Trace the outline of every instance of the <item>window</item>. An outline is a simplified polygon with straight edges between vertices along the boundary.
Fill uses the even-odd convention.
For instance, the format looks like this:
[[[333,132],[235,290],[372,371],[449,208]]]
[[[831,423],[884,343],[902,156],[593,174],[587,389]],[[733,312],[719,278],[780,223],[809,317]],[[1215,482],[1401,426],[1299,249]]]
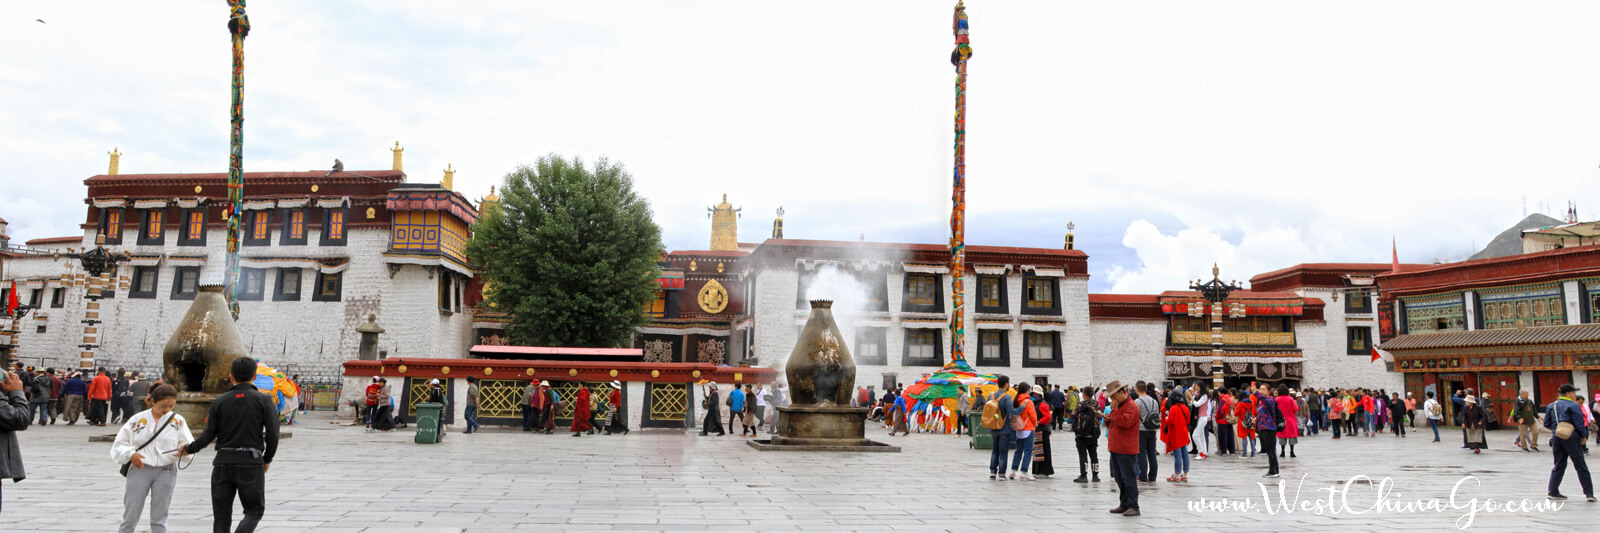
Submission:
[[[171,294],[171,300],[192,300],[197,296],[200,267],[196,266],[176,267]]]
[[[292,209],[284,211],[284,227],[280,237],[280,245],[303,245],[307,243],[305,214],[305,209]]]
[[[935,274],[915,273],[906,273],[905,278],[904,299],[901,311],[935,313],[942,312],[942,296],[940,276]]]
[[[277,275],[276,284],[273,301],[297,301],[301,299],[301,270],[297,268],[279,268]]]
[[[646,306],[646,312],[649,317],[656,318],[664,318],[666,306],[666,290],[654,290],[654,297],[650,303]]]
[[[1363,289],[1356,289],[1345,292],[1345,312],[1348,314],[1372,313],[1373,311],[1367,290]]]
[[[450,313],[459,311],[459,282],[455,281],[455,275],[441,269],[440,281],[438,297],[438,307],[441,312],[446,313]]]
[[[1370,341],[1371,337],[1370,328],[1363,326],[1347,327],[1347,355],[1370,355],[1372,348]]]
[[[100,232],[105,238],[105,244],[109,245],[114,244],[121,244],[122,238],[121,232],[122,216],[122,210],[119,208],[107,208],[102,211]]]
[[[346,211],[342,208],[325,209],[324,222],[321,233],[320,244],[324,246],[342,246],[346,244],[345,229]]]
[[[1025,367],[1061,367],[1061,358],[1057,332],[1024,331],[1026,349],[1023,362]]]
[[[43,287],[39,289],[34,289],[30,294],[28,305],[36,309],[41,307],[44,291]]]
[[[942,348],[940,340],[940,329],[906,329],[902,364],[908,366],[938,366],[942,364]]]
[[[138,245],[164,245],[164,236],[163,229],[165,209],[147,209],[142,212],[141,228],[137,241]]]
[[[809,310],[810,306],[807,299],[809,290],[816,277],[816,273],[813,271],[809,272],[801,272],[798,277],[797,283],[796,310]]]
[[[158,267],[150,266],[140,266],[134,268],[133,278],[128,297],[146,299],[151,298],[155,298],[159,272]]]
[[[1030,275],[1024,278],[1024,296],[1026,304],[1022,309],[1023,314],[1060,314],[1060,308],[1057,299],[1056,290],[1057,286],[1055,277],[1035,277]]]
[[[179,246],[205,246],[205,208],[196,208],[183,211],[183,223],[178,242]]]
[[[325,273],[319,272],[317,275],[312,301],[336,302],[341,300],[342,296],[342,273]]]
[[[980,275],[978,279],[978,312],[985,313],[997,313],[1001,314],[1008,313],[1004,278],[1000,276]]]
[[[64,307],[64,301],[66,292],[66,288],[57,288],[52,290],[50,307],[55,308],[60,308]]]
[[[979,330],[978,345],[978,356],[977,361],[979,365],[1009,367],[1009,355],[1007,344],[1007,330]]]
[[[261,301],[264,296],[265,269],[241,267],[237,286],[238,300]]]
[[[243,244],[250,246],[263,246],[270,245],[271,229],[271,210],[253,210],[246,213],[248,223],[244,233]]]
[[[854,355],[858,364],[881,365],[887,365],[887,360],[885,351],[886,343],[886,328],[876,327],[858,327],[855,332],[855,346]]]
[[[869,287],[870,291],[863,310],[883,312],[888,311],[887,285],[887,271],[880,270],[876,272],[866,271],[858,275],[858,279]]]

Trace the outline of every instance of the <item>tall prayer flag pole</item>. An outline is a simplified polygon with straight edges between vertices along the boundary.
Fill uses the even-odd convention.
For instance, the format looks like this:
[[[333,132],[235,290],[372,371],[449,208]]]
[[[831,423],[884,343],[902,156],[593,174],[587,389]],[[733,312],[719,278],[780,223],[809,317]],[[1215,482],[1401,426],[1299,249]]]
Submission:
[[[226,267],[224,284],[230,310],[236,321],[240,310],[237,301],[239,268],[240,222],[242,211],[243,186],[242,169],[242,142],[243,44],[250,27],[245,11],[245,0],[228,0],[230,15],[228,27],[232,36],[232,79],[231,130],[230,145],[227,220],[228,225]]]
[[[955,151],[952,198],[951,231],[952,314],[950,323],[952,348],[951,361],[964,361],[964,285],[963,281],[965,244],[964,237],[965,193],[965,117],[966,67],[972,51],[969,45],[968,22],[963,3],[959,0],[954,10],[953,30],[956,44],[951,56],[951,62],[956,67],[955,114],[954,124],[955,138]]]

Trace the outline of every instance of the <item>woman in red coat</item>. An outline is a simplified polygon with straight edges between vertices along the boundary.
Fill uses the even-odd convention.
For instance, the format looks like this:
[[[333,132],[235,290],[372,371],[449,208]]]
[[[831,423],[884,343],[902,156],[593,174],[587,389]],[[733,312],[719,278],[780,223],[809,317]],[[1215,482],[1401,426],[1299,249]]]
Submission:
[[[574,408],[571,427],[572,437],[581,437],[584,431],[593,432],[593,426],[590,422],[591,410],[591,394],[587,387],[580,385],[574,403]]]
[[[1239,422],[1236,427],[1237,434],[1243,446],[1241,448],[1250,450],[1247,455],[1240,451],[1240,457],[1253,457],[1257,454],[1258,448],[1257,435],[1254,424],[1256,416],[1256,406],[1253,395],[1240,393],[1241,396],[1234,406],[1234,412]]]
[[[1174,474],[1166,479],[1170,482],[1186,482],[1189,469],[1189,456],[1185,448],[1190,444],[1189,423],[1190,413],[1189,409],[1181,396],[1175,396],[1169,399],[1167,411],[1163,417],[1163,422],[1161,428],[1161,439],[1167,450],[1174,458]],[[1182,394],[1174,391],[1174,395]]]

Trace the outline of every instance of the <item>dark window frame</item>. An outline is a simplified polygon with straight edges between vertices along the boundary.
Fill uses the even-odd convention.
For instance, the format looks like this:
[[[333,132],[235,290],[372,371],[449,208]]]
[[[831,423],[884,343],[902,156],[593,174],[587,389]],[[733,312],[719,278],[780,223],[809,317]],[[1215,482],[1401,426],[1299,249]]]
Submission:
[[[888,365],[887,344],[887,328],[879,327],[862,327],[858,326],[855,331],[855,349],[853,354],[859,364],[884,366]],[[873,357],[861,355],[861,346],[868,343],[877,346],[878,355]]]
[[[99,234],[105,237],[104,245],[118,245],[122,244],[122,226],[125,221],[125,213],[123,208],[101,208],[100,213]],[[116,214],[116,221],[111,220],[113,214]]]
[[[37,289],[33,289],[30,293],[28,300],[28,305],[35,309],[39,308],[42,306],[45,289],[42,287]]]
[[[204,246],[206,242],[206,209],[202,207],[183,210],[179,231],[178,240],[178,246]],[[195,221],[191,219],[197,214],[199,218],[199,225],[198,238],[190,232]]]
[[[344,208],[327,208],[323,210],[323,222],[320,229],[319,246],[345,246],[348,241],[348,211]],[[338,227],[338,238],[330,237],[330,230],[334,227]],[[336,223],[334,219],[337,212],[339,219]]]
[[[1061,300],[1060,279],[1052,276],[1039,276],[1029,273],[1024,275],[1022,282],[1022,300],[1020,308],[1020,314],[1031,315],[1061,315]],[[1051,293],[1051,307],[1031,307],[1029,289],[1030,281],[1042,281],[1048,283]]]
[[[237,300],[242,301],[263,301],[265,296],[266,269],[253,268],[249,267],[240,267],[240,273],[237,281],[238,285],[237,289],[238,295]],[[249,282],[251,277],[257,277],[260,281],[260,286],[258,291],[251,292]]]
[[[903,277],[902,298],[901,312],[944,313],[943,286],[943,274],[906,272]],[[914,277],[931,277],[933,281],[933,305],[911,303],[910,292],[911,282]]]
[[[174,268],[174,273],[172,287],[170,293],[170,299],[175,300],[192,300],[197,297],[200,278],[201,267],[197,266],[179,266]],[[194,277],[194,291],[183,291],[184,276],[191,273]]]
[[[298,268],[277,268],[273,293],[273,301],[300,301],[304,292],[304,278],[302,269]],[[292,294],[285,293],[284,289],[287,285],[284,280],[291,272],[294,277],[294,282],[295,292]]]
[[[930,366],[939,367],[944,364],[943,339],[942,329],[922,328],[904,328],[904,340],[902,346],[902,366]],[[931,333],[933,337],[933,347],[934,357],[930,359],[926,358],[912,358],[910,351],[911,342],[913,334]]]
[[[451,308],[451,303],[454,281],[450,272],[441,267],[439,276],[440,280],[438,285],[437,296],[437,308],[440,313],[449,314],[454,312]]]
[[[1373,348],[1371,329],[1366,326],[1347,326],[1346,345],[1347,343],[1347,355],[1355,356],[1370,355]],[[1355,347],[1359,336],[1364,343],[1364,346],[1359,348]]]
[[[269,209],[247,210],[243,216],[245,224],[241,229],[241,236],[242,244],[246,246],[270,246],[272,239],[272,216],[273,210]],[[265,238],[254,238],[255,232],[260,217],[266,217],[265,221],[260,223],[265,224]]]
[[[308,225],[306,208],[287,208],[282,210],[282,227],[280,232],[279,245],[306,245],[308,241]],[[299,238],[293,237],[294,229],[294,217],[297,213],[300,217],[299,228]]]
[[[1009,346],[1009,330],[989,329],[978,329],[978,344],[976,361],[979,366],[987,366],[1010,367]],[[985,338],[986,334],[997,335],[999,339],[999,351],[1000,355],[997,359],[984,356],[984,349],[991,344]]]
[[[159,286],[160,272],[160,268],[156,266],[137,266],[133,268],[130,283],[130,288],[128,292],[128,298],[139,299],[153,299],[157,297],[157,290]],[[147,272],[151,273],[151,279],[148,288],[141,283],[141,274]]]
[[[1369,293],[1364,289],[1354,289],[1346,292],[1345,297],[1345,314],[1371,314],[1376,312],[1375,307],[1372,302]]]
[[[816,271],[802,271],[797,272],[797,285],[796,310],[809,310],[810,306],[806,296],[809,286],[813,283],[816,276]]]
[[[65,303],[66,287],[56,287],[51,292],[51,301],[50,308],[63,308]]]
[[[1049,331],[1024,331],[1024,348],[1022,356],[1022,368],[1063,368],[1061,337],[1061,332]],[[1052,355],[1050,359],[1044,360],[1028,358],[1028,340],[1031,335],[1044,335],[1050,337],[1052,344]]]
[[[977,275],[976,306],[977,312],[982,313],[1009,314],[1008,295],[1006,276],[1002,275]],[[983,290],[985,281],[996,281],[998,285],[998,305],[994,306],[984,305]]]
[[[327,273],[318,271],[312,293],[312,301],[325,302],[337,302],[342,300],[342,272],[336,273]],[[331,294],[324,290],[326,282],[331,279],[334,285]]]
[[[866,303],[866,311],[875,312],[888,312],[887,282],[888,272],[884,268],[877,271],[861,271],[857,273],[857,279],[869,286],[877,302],[873,302],[870,298]]]
[[[167,220],[165,208],[140,209],[140,219],[138,236],[136,240],[137,245],[162,246],[165,242],[165,227]],[[155,236],[150,236],[153,228]],[[156,220],[152,221],[153,215],[155,215]]]

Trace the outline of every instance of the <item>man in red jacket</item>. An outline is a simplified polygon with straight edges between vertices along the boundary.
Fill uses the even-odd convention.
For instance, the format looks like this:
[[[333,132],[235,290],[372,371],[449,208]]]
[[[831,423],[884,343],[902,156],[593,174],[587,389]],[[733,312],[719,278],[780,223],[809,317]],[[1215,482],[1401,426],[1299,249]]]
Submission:
[[[98,374],[92,380],[89,387],[90,410],[88,416],[90,424],[96,426],[105,426],[109,415],[108,409],[110,400],[112,396],[112,381],[104,367],[98,369]]]
[[[1135,470],[1139,448],[1139,409],[1135,402],[1130,401],[1126,387],[1118,381],[1113,381],[1104,389],[1111,393],[1112,403],[1115,407],[1109,416],[1101,415],[1109,420],[1108,449],[1111,455],[1111,474],[1118,486],[1120,505],[1109,512],[1126,516],[1140,516]]]

